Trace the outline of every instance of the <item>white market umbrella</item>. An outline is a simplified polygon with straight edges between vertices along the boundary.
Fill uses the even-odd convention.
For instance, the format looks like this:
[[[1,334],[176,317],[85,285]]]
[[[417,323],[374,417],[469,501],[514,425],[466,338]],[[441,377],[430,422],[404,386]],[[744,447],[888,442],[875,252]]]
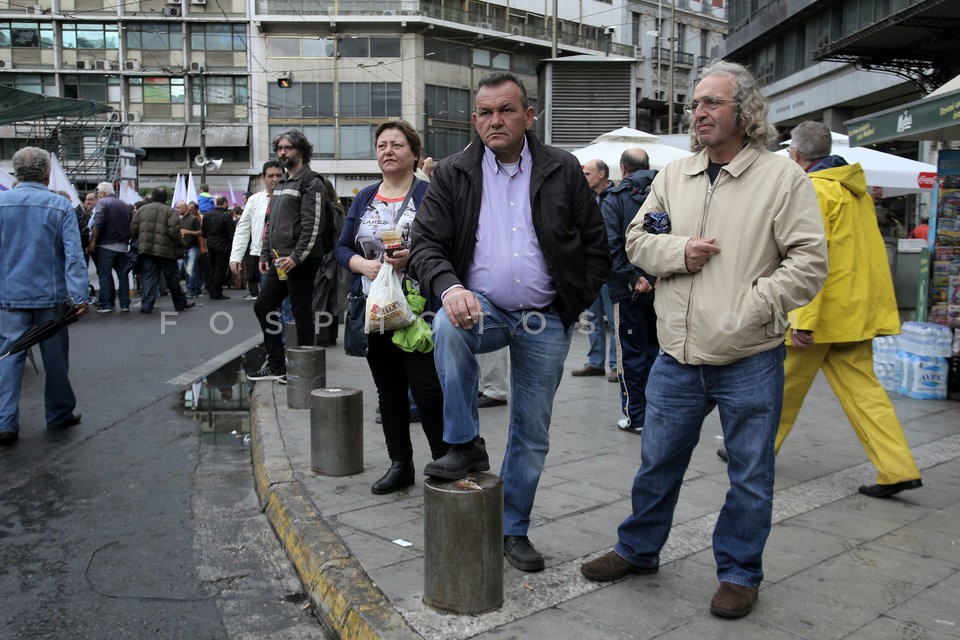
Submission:
[[[934,165],[920,162],[865,147],[849,147],[848,136],[832,131],[832,149],[831,154],[841,156],[850,164],[859,163],[866,174],[867,185],[879,191],[875,194],[880,197],[890,197],[930,191],[936,179],[937,169]],[[789,151],[785,148],[775,153],[787,156]],[[789,140],[782,144],[790,145]]]
[[[638,147],[646,151],[650,159],[650,168],[660,170],[672,161],[690,156],[691,152],[658,142],[658,136],[635,129],[624,127],[603,134],[592,141],[591,145],[572,151],[575,156],[583,163],[596,159],[600,159],[607,163],[610,169],[610,179],[619,181],[622,177],[619,168],[620,155],[627,149]]]

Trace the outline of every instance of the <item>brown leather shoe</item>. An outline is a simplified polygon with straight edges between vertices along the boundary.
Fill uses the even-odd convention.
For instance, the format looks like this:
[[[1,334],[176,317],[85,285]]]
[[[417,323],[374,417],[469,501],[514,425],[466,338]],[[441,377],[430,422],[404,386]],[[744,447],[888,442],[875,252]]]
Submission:
[[[594,367],[586,363],[582,368],[571,370],[571,375],[576,377],[587,376],[605,376],[606,374],[604,367]]]
[[[614,581],[632,574],[644,575],[658,573],[659,566],[641,567],[627,561],[613,550],[604,555],[581,565],[581,573],[589,579],[596,581]]]
[[[733,619],[744,617],[750,613],[758,597],[758,589],[727,582],[721,582],[711,601],[710,610],[713,615],[720,617]]]
[[[616,370],[611,370],[607,376],[607,380],[610,382],[615,383],[619,381],[618,374]]]

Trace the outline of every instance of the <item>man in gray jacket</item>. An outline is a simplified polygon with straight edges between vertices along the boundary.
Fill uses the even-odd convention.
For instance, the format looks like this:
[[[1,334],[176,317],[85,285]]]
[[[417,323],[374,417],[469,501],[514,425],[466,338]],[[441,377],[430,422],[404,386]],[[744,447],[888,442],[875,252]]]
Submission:
[[[738,64],[720,61],[706,68],[687,110],[691,121],[692,149],[700,154],[671,163],[654,180],[650,194],[627,231],[626,252],[631,261],[658,278],[655,302],[661,351],[652,367],[646,390],[647,407],[640,467],[632,484],[632,513],[620,524],[615,550],[580,567],[587,579],[611,581],[633,574],[654,574],[658,569],[660,552],[667,539],[683,478],[707,414],[716,406],[729,456],[728,476],[731,484],[714,530],[713,546],[720,586],[710,602],[713,615],[737,619],[751,612],[763,577],[762,554],[771,526],[774,468],[774,445],[783,399],[786,313],[813,300],[828,274],[826,246],[817,197],[809,180],[794,162],[766,150],[777,136],[767,119],[767,103],[752,75]]]

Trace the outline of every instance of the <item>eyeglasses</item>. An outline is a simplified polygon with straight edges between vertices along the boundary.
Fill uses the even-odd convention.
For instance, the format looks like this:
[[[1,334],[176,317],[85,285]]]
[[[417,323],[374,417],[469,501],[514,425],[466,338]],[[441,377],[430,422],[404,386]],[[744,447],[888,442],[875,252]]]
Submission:
[[[275,152],[276,151],[289,151],[295,149],[295,147],[291,145],[278,145],[274,147]]]
[[[684,106],[684,113],[689,116],[692,116],[701,105],[706,111],[711,112],[715,110],[725,103],[736,103],[736,100],[730,99],[725,99],[715,96],[705,96],[703,98],[691,101]]]

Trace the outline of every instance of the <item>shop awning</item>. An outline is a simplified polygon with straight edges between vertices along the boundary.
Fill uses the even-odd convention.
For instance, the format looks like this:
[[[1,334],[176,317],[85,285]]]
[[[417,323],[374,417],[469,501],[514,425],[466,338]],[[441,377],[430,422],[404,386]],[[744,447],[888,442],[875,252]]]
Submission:
[[[0,125],[53,117],[83,117],[113,110],[110,106],[92,101],[46,96],[16,89],[10,86],[0,85]]]
[[[846,122],[850,146],[860,146],[892,140],[951,140],[960,139],[960,88],[944,92],[936,91],[922,99],[866,116],[853,119]]]

